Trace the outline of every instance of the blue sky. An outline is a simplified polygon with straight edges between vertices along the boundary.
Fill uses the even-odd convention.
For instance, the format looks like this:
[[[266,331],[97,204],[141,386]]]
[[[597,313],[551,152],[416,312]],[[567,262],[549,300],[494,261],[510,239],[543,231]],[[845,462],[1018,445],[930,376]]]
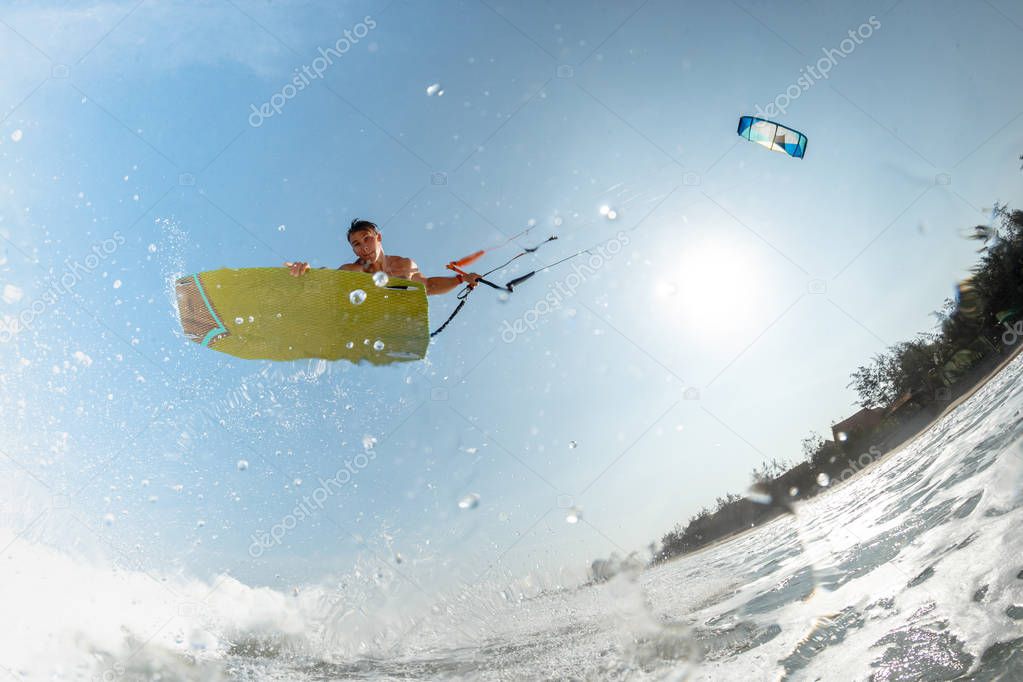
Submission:
[[[66,536],[137,565],[207,574],[228,570],[253,583],[314,581],[363,561],[384,563],[424,581],[487,567],[556,580],[611,552],[640,549],[720,494],[743,491],[759,461],[799,458],[799,440],[856,410],[848,373],[886,346],[924,330],[977,255],[961,232],[987,220],[994,201],[1019,204],[1023,97],[1014,86],[1023,10],[1009,2],[792,3],[553,3],[531,2],[161,3],[147,2],[7,3],[0,11],[0,164],[0,314],[31,323],[0,345],[0,462],[16,495],[4,515],[41,538]],[[343,231],[353,216],[381,222],[388,253],[412,256],[427,273],[441,274],[446,262],[536,225],[518,244],[529,247],[556,232],[560,239],[501,275],[506,279],[592,245],[615,249],[579,282],[568,265],[537,275],[505,301],[482,289],[418,364],[387,367],[241,361],[188,344],[176,324],[171,282],[176,275],[224,267],[269,266],[297,258],[330,267],[350,259]],[[880,25],[776,116],[809,136],[807,158],[793,161],[737,138],[736,119],[776,100],[803,72],[872,18]],[[255,559],[249,553],[252,537],[282,522],[318,484],[371,445],[372,457],[342,488]],[[350,48],[255,128],[249,116],[349,31]],[[501,338],[504,325],[522,319],[559,286],[572,294],[510,343]],[[452,296],[431,299],[432,323],[444,320],[456,301]],[[76,262],[74,285],[47,296]],[[495,265],[517,251],[509,245],[480,266]],[[474,492],[479,504],[460,510],[458,501]]]

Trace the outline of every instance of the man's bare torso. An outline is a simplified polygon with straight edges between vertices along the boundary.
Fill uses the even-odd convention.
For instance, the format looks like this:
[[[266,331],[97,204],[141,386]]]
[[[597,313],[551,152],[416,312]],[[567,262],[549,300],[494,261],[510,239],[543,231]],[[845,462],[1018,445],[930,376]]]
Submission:
[[[383,255],[383,265],[375,263],[367,264],[360,260],[341,266],[342,270],[354,271],[372,273],[372,272],[383,271],[389,276],[407,279],[413,279],[413,276],[419,273],[418,266],[410,259],[406,257]]]

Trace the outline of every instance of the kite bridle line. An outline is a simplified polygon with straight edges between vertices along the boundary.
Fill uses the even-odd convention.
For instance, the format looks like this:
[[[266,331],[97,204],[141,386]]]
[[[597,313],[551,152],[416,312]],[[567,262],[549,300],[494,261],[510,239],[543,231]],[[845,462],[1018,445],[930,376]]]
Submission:
[[[510,281],[503,287],[487,280],[484,277],[506,266],[521,256],[537,251],[543,244],[558,239],[554,235],[535,247],[526,249],[522,252],[514,256],[503,264],[485,273],[478,281],[500,291],[512,292],[514,287],[528,279],[539,271],[546,270],[571,260],[583,254],[590,253],[592,249],[596,248],[603,242],[600,242]],[[461,267],[476,261],[495,246],[485,250],[480,250],[461,259],[448,264],[447,268],[463,276],[469,275]],[[460,311],[465,304],[472,287],[468,286],[458,293],[459,304],[443,324],[436,330],[430,334],[431,338],[440,333]],[[667,193],[634,225],[624,232],[631,232],[639,228],[654,211],[658,208],[681,187],[681,183],[676,185]],[[516,235],[508,238],[498,246],[506,244],[516,238],[529,232],[535,226],[531,226]]]
[[[482,283],[496,290],[508,292],[512,292],[515,286],[537,273],[537,269],[523,276],[514,279],[502,286],[488,280],[485,277],[507,266],[518,258],[537,251],[542,245],[558,239],[556,235],[552,235],[536,246],[524,249],[504,263],[488,271],[477,279],[477,283]],[[470,274],[462,268],[475,262],[488,252],[506,244],[515,238],[529,232],[533,228],[530,227],[500,244],[488,249],[482,249],[460,259],[449,262],[446,268],[455,272],[462,277],[466,277]],[[430,334],[431,338],[440,333],[463,308],[469,295],[473,291],[473,286],[466,285],[457,295],[459,303],[454,310],[440,327]]]
[[[559,238],[553,235],[536,246],[525,249],[500,265],[488,271],[478,278],[477,282],[482,283],[496,290],[509,293],[513,292],[515,287],[529,279],[538,272],[544,271],[562,264],[584,254],[590,253],[596,245],[578,251],[559,260],[555,261],[509,281],[503,286],[485,279],[486,276],[504,268],[519,258],[528,254],[536,252],[542,246]],[[487,250],[480,250],[461,259],[448,263],[446,267],[464,277],[469,275],[462,267],[472,264],[483,256]],[[430,334],[431,338],[442,332],[464,306],[473,287],[467,285],[457,295],[459,303],[454,310],[440,327]]]

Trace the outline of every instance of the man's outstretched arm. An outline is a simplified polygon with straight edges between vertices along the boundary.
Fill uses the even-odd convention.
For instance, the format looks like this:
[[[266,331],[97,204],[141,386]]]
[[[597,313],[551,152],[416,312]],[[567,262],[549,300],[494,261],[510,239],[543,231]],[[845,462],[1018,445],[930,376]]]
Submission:
[[[411,273],[410,280],[421,282],[425,285],[427,295],[441,295],[449,292],[461,285],[465,284],[472,288],[476,286],[480,275],[473,273],[468,273],[465,276],[459,275],[449,277],[445,276],[427,277],[422,274],[413,260],[411,263]]]
[[[447,293],[463,284],[467,284],[470,288],[474,288],[479,275],[470,272],[469,277],[459,278],[458,276],[450,277],[441,276],[435,277],[427,277],[420,275],[414,276],[412,280],[423,282],[426,288],[427,295],[438,295]]]

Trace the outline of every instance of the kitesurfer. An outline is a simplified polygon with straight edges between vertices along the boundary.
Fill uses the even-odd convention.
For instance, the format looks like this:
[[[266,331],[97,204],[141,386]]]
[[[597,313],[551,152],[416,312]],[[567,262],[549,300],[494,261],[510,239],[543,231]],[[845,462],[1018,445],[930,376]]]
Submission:
[[[347,239],[356,257],[354,262],[342,265],[339,269],[343,270],[370,273],[383,272],[390,276],[402,278],[423,283],[429,296],[448,293],[462,284],[474,289],[481,276],[475,273],[460,273],[450,277],[426,277],[420,271],[415,261],[409,258],[385,254],[382,245],[382,235],[377,225],[367,220],[354,219],[347,232]],[[283,265],[289,268],[291,276],[300,276],[311,268],[307,262],[288,262]]]

